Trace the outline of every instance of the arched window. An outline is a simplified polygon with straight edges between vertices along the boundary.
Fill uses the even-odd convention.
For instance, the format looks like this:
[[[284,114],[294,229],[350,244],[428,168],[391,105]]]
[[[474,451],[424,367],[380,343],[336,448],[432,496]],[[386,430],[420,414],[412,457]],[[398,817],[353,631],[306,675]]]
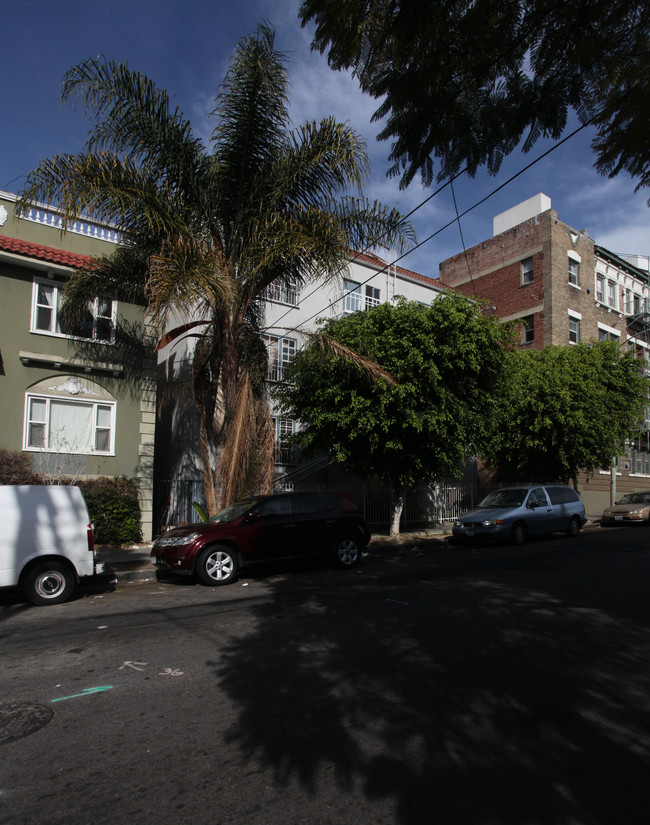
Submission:
[[[38,382],[28,389],[25,396],[24,450],[44,452],[115,455],[115,437],[116,403],[112,395],[94,381],[71,375],[56,375]]]

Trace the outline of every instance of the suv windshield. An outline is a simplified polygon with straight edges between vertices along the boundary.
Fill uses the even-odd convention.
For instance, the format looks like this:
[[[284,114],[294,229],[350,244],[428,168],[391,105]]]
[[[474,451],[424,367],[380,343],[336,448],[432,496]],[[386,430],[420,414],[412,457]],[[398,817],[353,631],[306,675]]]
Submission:
[[[499,507],[518,507],[522,505],[528,491],[525,489],[506,489],[494,491],[489,494],[479,503],[478,507],[483,509]]]
[[[217,513],[209,518],[209,523],[220,523],[233,521],[239,517],[245,512],[256,504],[259,499],[247,499],[235,503]]]

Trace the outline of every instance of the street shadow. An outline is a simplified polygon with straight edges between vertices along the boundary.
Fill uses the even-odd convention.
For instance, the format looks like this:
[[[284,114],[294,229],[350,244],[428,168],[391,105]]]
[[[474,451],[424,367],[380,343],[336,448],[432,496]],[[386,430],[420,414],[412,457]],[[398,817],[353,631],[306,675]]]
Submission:
[[[616,620],[599,611],[569,606],[545,592],[395,565],[391,576],[373,578],[362,571],[345,571],[325,581],[288,581],[272,584],[272,597],[251,607],[255,628],[224,645],[211,665],[237,712],[226,738],[239,749],[244,763],[257,763],[272,771],[278,790],[296,782],[313,798],[324,790],[362,798],[368,806],[393,807],[393,820],[401,825],[446,824],[535,825],[636,823],[647,822],[647,778],[650,759],[650,635],[630,622]]]

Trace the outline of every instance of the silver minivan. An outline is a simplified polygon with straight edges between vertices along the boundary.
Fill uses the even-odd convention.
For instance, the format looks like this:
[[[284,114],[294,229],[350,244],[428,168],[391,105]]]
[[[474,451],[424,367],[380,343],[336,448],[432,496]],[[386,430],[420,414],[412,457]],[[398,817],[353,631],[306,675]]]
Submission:
[[[522,544],[529,535],[536,535],[564,530],[569,536],[577,536],[586,521],[584,504],[575,490],[563,484],[538,484],[497,489],[490,493],[474,508],[455,521],[452,531],[454,538],[464,540],[508,540],[515,544]]]

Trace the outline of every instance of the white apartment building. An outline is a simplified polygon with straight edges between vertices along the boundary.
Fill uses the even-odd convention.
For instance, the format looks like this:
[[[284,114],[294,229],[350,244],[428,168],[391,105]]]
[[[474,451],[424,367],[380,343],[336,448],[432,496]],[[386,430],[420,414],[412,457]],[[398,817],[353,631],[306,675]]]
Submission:
[[[398,296],[428,305],[444,291],[434,280],[369,253],[353,253],[338,277],[327,283],[313,283],[303,286],[272,285],[267,294],[264,335],[268,353],[268,382],[283,381],[284,369],[305,341],[300,331],[316,331],[319,319],[337,317],[360,310],[365,311],[381,303],[394,300]],[[160,418],[157,432],[156,455],[156,470],[157,510],[160,523],[173,523],[193,518],[191,502],[202,499],[201,469],[198,453],[198,421],[190,404],[180,405],[174,404]],[[301,457],[292,443],[292,437],[299,427],[299,422],[275,415],[274,420],[276,435],[276,471],[279,478],[297,471]],[[159,362],[159,388],[186,372],[191,364],[192,338],[163,350]]]

